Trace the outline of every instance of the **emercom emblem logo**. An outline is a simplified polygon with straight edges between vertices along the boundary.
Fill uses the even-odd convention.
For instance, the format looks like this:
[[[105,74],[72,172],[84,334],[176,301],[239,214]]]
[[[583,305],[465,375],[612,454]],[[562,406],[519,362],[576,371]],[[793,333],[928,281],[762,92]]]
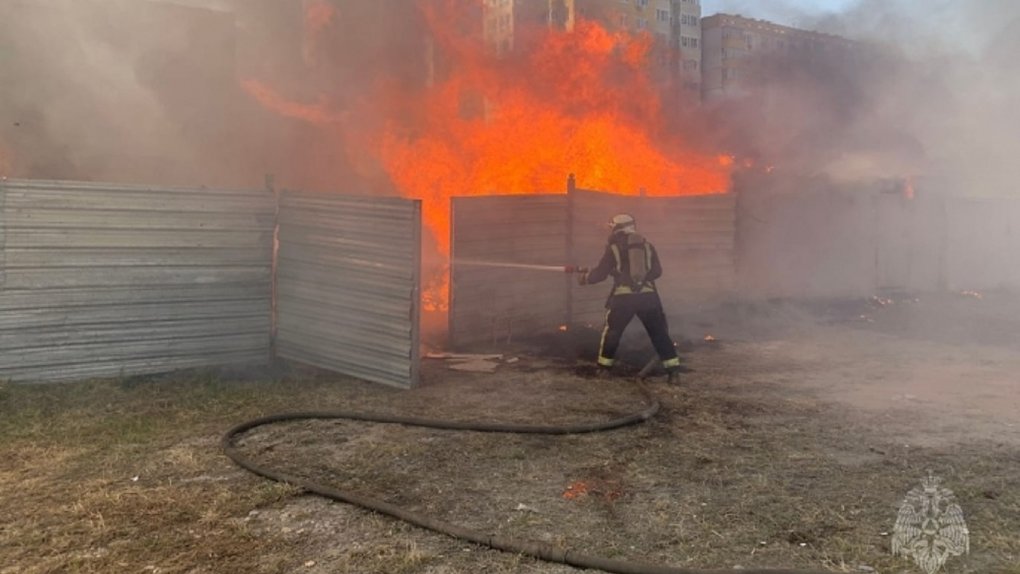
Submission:
[[[899,508],[892,539],[892,554],[913,559],[918,566],[928,574],[933,574],[945,565],[947,559],[969,553],[969,532],[961,510],[952,491],[941,486],[942,480],[930,474],[920,485],[909,492]]]

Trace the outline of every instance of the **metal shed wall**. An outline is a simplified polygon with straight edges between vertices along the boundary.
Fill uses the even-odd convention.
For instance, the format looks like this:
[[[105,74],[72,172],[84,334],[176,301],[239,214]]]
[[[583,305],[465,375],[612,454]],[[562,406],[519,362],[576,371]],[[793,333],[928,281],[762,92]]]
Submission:
[[[567,195],[542,195],[465,197],[453,199],[451,272],[450,341],[454,346],[483,341],[506,340],[514,335],[552,332],[568,322],[569,276],[551,271],[489,266],[483,263],[500,262],[561,266],[566,264],[568,230]]]
[[[414,385],[418,380],[420,296],[421,202],[417,200],[282,192],[279,207],[279,245],[276,286],[276,346],[278,356],[356,376],[369,381],[403,387]]]
[[[639,230],[655,247],[663,267],[663,277],[656,283],[667,312],[690,304],[732,295],[735,281],[734,251],[735,247],[735,197],[731,194],[665,197],[626,196],[577,189],[571,195],[573,226],[573,257],[580,265],[594,266],[605,251],[608,234],[606,223],[615,213],[629,213],[636,218]],[[604,321],[605,305],[611,284],[608,280],[602,284],[573,288],[573,320],[575,324],[598,326]]]
[[[269,191],[236,191],[132,186],[92,183],[0,180],[0,377],[18,381],[56,381],[141,374],[230,363],[267,362],[269,355],[272,235],[276,202]]]

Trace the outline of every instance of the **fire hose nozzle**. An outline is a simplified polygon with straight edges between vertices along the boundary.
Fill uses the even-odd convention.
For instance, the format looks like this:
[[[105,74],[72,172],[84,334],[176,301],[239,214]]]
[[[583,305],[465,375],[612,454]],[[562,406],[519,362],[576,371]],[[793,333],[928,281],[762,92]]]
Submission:
[[[588,267],[584,267],[572,265],[568,265],[564,267],[564,271],[569,274],[570,273],[585,273],[589,271]]]

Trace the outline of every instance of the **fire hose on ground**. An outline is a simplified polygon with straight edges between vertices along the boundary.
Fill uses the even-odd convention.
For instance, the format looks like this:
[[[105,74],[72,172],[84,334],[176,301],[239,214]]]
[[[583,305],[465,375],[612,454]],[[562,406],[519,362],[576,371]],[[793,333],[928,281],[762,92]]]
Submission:
[[[223,452],[237,465],[259,476],[294,486],[326,498],[354,505],[399,519],[414,525],[459,539],[507,552],[524,555],[550,562],[620,574],[714,574],[731,573],[735,570],[691,569],[600,557],[557,547],[544,542],[486,533],[443,521],[367,495],[334,488],[261,465],[243,455],[234,440],[244,433],[260,426],[287,421],[341,419],[377,423],[385,423],[437,429],[495,433],[557,435],[580,434],[607,431],[641,423],[653,417],[660,410],[660,404],[644,385],[638,383],[647,405],[640,411],[607,421],[544,426],[540,425],[459,422],[390,415],[377,415],[344,411],[314,411],[274,414],[240,423],[226,432],[221,441]],[[783,569],[743,569],[742,574],[823,574],[819,571]]]

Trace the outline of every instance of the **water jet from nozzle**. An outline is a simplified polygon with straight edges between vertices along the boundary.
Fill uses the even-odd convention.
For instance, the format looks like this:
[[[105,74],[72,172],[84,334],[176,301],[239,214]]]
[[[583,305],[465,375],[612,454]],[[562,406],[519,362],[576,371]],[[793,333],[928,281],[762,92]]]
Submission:
[[[572,265],[547,265],[522,263],[478,260],[462,259],[454,259],[453,262],[456,265],[497,268],[518,269],[542,271],[550,271],[562,273],[568,273],[583,272],[585,268]]]

